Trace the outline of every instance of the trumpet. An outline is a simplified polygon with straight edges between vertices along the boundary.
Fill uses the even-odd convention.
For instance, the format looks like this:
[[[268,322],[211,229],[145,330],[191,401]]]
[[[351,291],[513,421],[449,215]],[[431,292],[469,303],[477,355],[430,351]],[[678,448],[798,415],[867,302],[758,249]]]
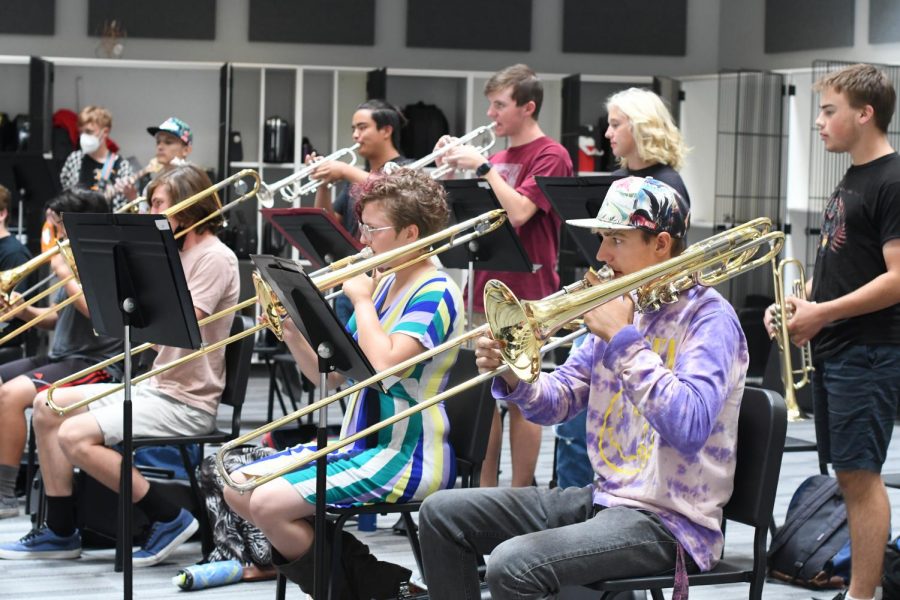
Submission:
[[[551,334],[565,324],[612,299],[636,291],[636,306],[640,312],[653,312],[663,305],[677,301],[679,294],[695,285],[713,286],[767,263],[781,250],[784,240],[783,232],[770,232],[771,219],[759,218],[689,246],[681,255],[625,276],[558,298],[551,297],[535,301],[519,301],[505,284],[497,280],[488,280],[484,292],[485,312],[493,337],[504,342],[501,352],[504,360],[520,379],[533,384],[540,372],[540,346]],[[762,246],[769,246],[762,257],[755,257]]]
[[[480,146],[476,146],[476,150],[482,154],[486,154],[496,143],[496,135],[494,131],[497,123],[491,123],[485,126],[481,126],[462,136],[453,140],[447,144],[427,155],[407,165],[401,166],[391,162],[385,164],[384,170],[387,174],[399,168],[406,168],[412,170],[418,170],[432,163],[438,158],[442,157],[454,148],[468,143],[484,135],[489,135],[488,140]],[[431,171],[430,176],[434,179],[440,179],[455,169],[447,163]]]
[[[258,193],[262,183],[257,172],[251,169],[244,169],[198,193],[185,199],[164,211],[161,215],[169,218],[211,196],[216,199],[217,209],[191,225],[178,231],[174,236],[176,240],[203,224],[227,212]],[[70,296],[65,300],[38,315],[12,332],[0,339],[0,346],[83,296],[81,291]],[[68,239],[56,248],[46,252],[18,268],[25,274],[18,273],[20,279],[28,273],[23,269],[27,264],[32,271],[60,251],[70,253]],[[254,183],[253,187],[230,202],[223,205],[216,194],[219,190],[234,185],[246,188],[246,178],[252,179]],[[39,299],[77,278],[74,258],[68,261],[74,274],[65,278],[38,296]],[[38,301],[33,298],[4,314],[2,318],[8,318],[7,315],[15,314]],[[38,257],[41,261],[37,262]]]
[[[505,210],[497,209],[450,227],[442,231],[387,252],[366,258],[348,262],[342,267],[332,271],[327,270],[312,278],[314,285],[321,291],[330,289],[355,276],[378,268],[430,247],[437,242],[449,238],[447,243],[429,251],[418,253],[415,257],[382,271],[386,275],[427,259],[438,253],[468,242],[475,237],[486,234],[501,226],[505,219]],[[258,301],[262,306],[265,317],[260,325],[221,341],[160,367],[133,380],[137,383],[162,372],[188,362],[267,327],[280,339],[283,331],[281,323],[287,312],[267,283],[257,273],[253,274],[257,296],[200,320],[199,325],[204,325],[254,305]],[[119,390],[124,386],[119,386],[104,393],[87,398],[67,407],[58,406],[52,398],[56,389],[96,371],[109,366],[123,359],[123,353],[56,382],[48,389],[47,403],[50,408],[62,416]],[[146,343],[132,350],[132,355],[150,348],[152,344]],[[472,233],[456,237],[466,229],[475,229]]]
[[[805,416],[797,403],[796,392],[808,384],[810,375],[813,371],[811,346],[809,341],[801,347],[801,366],[795,370],[792,363],[788,323],[793,314],[785,300],[784,284],[786,269],[792,264],[797,271],[797,278],[792,281],[792,292],[795,297],[806,300],[806,282],[803,264],[795,258],[783,259],[777,266],[774,258],[772,263],[776,310],[772,316],[775,328],[775,339],[780,353],[781,375],[785,391],[784,395],[789,421],[805,420]]]
[[[279,193],[285,201],[292,203],[303,195],[316,191],[323,182],[319,180],[311,179],[305,183],[300,184],[302,180],[310,177],[322,162],[340,160],[347,156],[349,166],[355,165],[359,159],[356,152],[360,145],[356,143],[349,147],[341,149],[302,168],[298,171],[270,185],[263,183],[261,192],[257,196],[262,205],[269,208],[274,204],[275,194]]]
[[[770,219],[758,219],[692,246],[681,255],[617,280],[592,285],[585,279],[539,301],[521,304],[507,289],[499,304],[493,291],[485,289],[485,304],[488,323],[343,390],[227,443],[216,454],[216,466],[225,483],[242,494],[283,475],[301,468],[324,456],[509,370],[526,380],[533,373],[523,368],[518,356],[526,354],[531,365],[530,351],[534,350],[538,371],[530,381],[536,380],[542,354],[584,334],[585,327],[546,343],[550,334],[595,307],[615,297],[636,291],[639,295],[638,305],[647,310],[657,309],[664,303],[676,301],[678,293],[696,284],[714,285],[769,262],[783,246],[783,232],[769,232]],[[518,346],[512,353],[503,352],[504,365],[482,374],[343,439],[282,465],[271,472],[244,482],[236,482],[225,469],[224,458],[234,448],[269,431],[289,423],[344,397],[389,377],[395,376],[440,353],[489,332],[509,346]],[[522,304],[529,308],[543,307],[539,316],[533,313],[517,320],[508,318]],[[530,339],[537,340],[536,329],[541,333],[540,344],[524,346],[522,342]],[[769,249],[762,258],[754,258],[763,245],[769,245]]]

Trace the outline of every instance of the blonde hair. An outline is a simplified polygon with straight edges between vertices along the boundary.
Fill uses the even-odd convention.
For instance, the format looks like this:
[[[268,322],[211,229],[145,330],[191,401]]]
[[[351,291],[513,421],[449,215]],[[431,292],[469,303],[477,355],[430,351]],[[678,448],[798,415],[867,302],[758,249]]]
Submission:
[[[78,126],[81,127],[91,122],[101,128],[111,128],[112,122],[112,117],[110,112],[106,108],[94,105],[90,105],[83,108],[80,112],[78,118]]]
[[[688,150],[678,129],[675,125],[670,113],[658,95],[650,91],[638,88],[630,88],[610,96],[606,103],[607,112],[612,107],[616,107],[627,116],[639,157],[644,161],[665,164],[678,171],[682,167]],[[619,157],[619,162],[622,167],[628,168],[626,157]]]

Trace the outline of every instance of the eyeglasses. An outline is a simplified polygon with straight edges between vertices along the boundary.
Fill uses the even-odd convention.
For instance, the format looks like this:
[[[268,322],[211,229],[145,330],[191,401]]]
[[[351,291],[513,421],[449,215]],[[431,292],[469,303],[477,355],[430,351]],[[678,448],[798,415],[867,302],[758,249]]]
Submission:
[[[359,223],[359,229],[361,236],[363,236],[371,239],[374,233],[390,229],[394,229],[394,226],[375,227],[374,228],[364,223]]]

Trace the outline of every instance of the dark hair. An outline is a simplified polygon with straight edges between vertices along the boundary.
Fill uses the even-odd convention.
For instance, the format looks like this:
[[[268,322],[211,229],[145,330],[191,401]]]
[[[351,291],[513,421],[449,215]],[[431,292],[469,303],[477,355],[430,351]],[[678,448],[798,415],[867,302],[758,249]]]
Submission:
[[[543,87],[535,72],[525,64],[516,64],[495,73],[486,83],[484,87],[484,94],[486,95],[512,87],[512,97],[518,107],[530,101],[535,102],[535,109],[531,117],[537,120],[542,106],[543,94]]]
[[[381,99],[370,99],[358,106],[356,110],[369,110],[378,130],[380,130],[387,126],[392,126],[392,132],[391,140],[395,148],[399,148],[400,144],[400,130],[407,122],[407,120],[399,109],[395,106]]]
[[[148,199],[152,199],[155,190],[161,186],[165,186],[170,194],[173,206],[213,185],[206,172],[193,164],[185,164],[170,169],[162,173],[148,185],[146,194]],[[212,193],[191,206],[177,212],[174,217],[178,223],[185,227],[189,227],[217,210],[219,206],[218,194]],[[215,233],[224,225],[224,216],[220,214],[197,227],[194,231],[199,234],[208,231]]]
[[[68,212],[79,213],[101,213],[110,212],[110,207],[108,202],[103,193],[83,187],[72,187],[64,190],[56,197],[47,202],[45,209],[48,209],[59,215],[63,215]]]
[[[812,88],[816,91],[831,89],[845,95],[851,107],[859,109],[869,105],[873,107],[875,124],[882,132],[886,132],[891,121],[895,109],[896,95],[894,88],[890,80],[884,72],[869,64],[856,64],[825,75],[816,82]]]
[[[354,190],[358,197],[356,207],[357,217],[361,218],[362,212],[365,205],[372,202],[381,201],[397,233],[404,227],[414,224],[419,228],[419,239],[438,232],[445,228],[449,217],[445,188],[424,172],[401,168],[389,174],[373,175]]]
[[[682,254],[687,247],[686,239],[684,236],[680,237],[670,236],[672,241],[670,249],[670,258],[676,257]],[[659,234],[642,229],[637,229],[642,233],[642,238],[645,244],[651,243]]]

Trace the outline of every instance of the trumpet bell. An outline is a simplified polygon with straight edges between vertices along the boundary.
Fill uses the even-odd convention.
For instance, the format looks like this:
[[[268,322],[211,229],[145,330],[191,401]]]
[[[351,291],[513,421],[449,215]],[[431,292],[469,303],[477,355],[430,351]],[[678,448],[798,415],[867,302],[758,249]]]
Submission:
[[[258,191],[256,195],[258,205],[264,208],[272,208],[274,205],[275,196],[271,189],[265,183],[261,183]]]

